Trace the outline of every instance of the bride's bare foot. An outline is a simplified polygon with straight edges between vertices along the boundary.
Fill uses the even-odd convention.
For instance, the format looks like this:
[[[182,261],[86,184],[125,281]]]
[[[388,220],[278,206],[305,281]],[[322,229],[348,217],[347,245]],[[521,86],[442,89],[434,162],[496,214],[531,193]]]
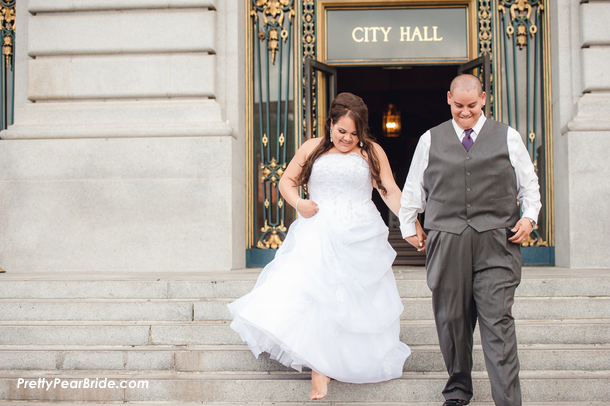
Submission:
[[[310,396],[311,400],[318,400],[324,398],[327,394],[327,386],[330,381],[330,378],[316,372],[312,370],[312,390]]]

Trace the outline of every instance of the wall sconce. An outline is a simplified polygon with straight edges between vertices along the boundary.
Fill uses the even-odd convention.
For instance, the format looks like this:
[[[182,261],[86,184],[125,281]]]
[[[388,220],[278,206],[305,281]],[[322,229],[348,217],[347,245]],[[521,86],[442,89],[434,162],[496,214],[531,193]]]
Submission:
[[[400,136],[401,130],[401,112],[395,108],[394,104],[389,104],[387,112],[383,113],[383,129],[385,136],[390,137],[396,137]]]

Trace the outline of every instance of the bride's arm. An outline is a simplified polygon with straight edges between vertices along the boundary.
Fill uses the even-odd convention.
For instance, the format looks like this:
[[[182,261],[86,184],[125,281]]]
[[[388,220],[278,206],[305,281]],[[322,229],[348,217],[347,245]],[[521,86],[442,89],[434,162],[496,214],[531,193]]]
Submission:
[[[378,144],[374,144],[380,163],[380,178],[383,185],[387,189],[387,194],[384,196],[382,192],[378,190],[383,200],[390,210],[398,217],[401,206],[401,199],[402,193],[398,186],[396,185],[387,156],[383,150]],[[425,243],[427,236],[418,220],[416,220],[416,235],[415,235],[406,239],[420,251],[425,250]],[[377,185],[374,182],[374,185],[377,189]]]
[[[381,192],[373,180],[373,182],[383,200],[390,210],[397,216],[399,212],[401,205],[400,201],[402,193],[400,189],[397,185],[394,178],[387,156],[382,148],[378,144],[374,143],[374,147],[378,157],[380,166],[380,177],[382,184],[387,191],[386,196]]]
[[[288,204],[296,209],[302,217],[309,218],[316,214],[318,210],[317,204],[310,200],[301,199],[298,192],[298,187],[297,180],[301,172],[301,170],[308,156],[322,140],[321,138],[316,138],[307,141],[301,145],[297,152],[290,162],[279,181],[279,189],[282,196]]]

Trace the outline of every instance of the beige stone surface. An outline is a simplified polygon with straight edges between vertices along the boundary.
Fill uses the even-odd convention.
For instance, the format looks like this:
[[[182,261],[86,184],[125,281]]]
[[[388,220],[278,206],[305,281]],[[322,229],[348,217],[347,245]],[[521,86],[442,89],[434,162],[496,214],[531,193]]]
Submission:
[[[597,47],[586,48],[582,50],[582,74],[583,92],[600,91],[606,91],[610,90],[610,72],[607,68],[610,64],[610,46],[595,46]]]
[[[96,139],[13,141],[4,142],[5,146],[0,152],[0,182],[35,181],[105,180],[156,179],[202,179],[225,178],[231,167],[230,153],[231,137],[177,137],[173,138]]]
[[[576,0],[562,0],[550,3],[551,29],[553,97],[554,207],[556,264],[560,266],[577,267],[603,267],[610,263],[604,256],[608,249],[607,243],[608,233],[603,224],[607,224],[608,219],[605,213],[604,188],[608,188],[603,151],[607,148],[610,123],[607,112],[610,107],[610,99],[607,92],[610,88],[610,76],[605,68],[610,61],[610,49],[607,45],[608,29],[602,21],[610,9],[607,2],[590,2],[586,4]]]
[[[569,267],[571,251],[570,248],[570,201],[569,178],[568,142],[567,135],[560,135],[555,137],[553,144],[554,156],[553,175],[554,179],[554,203],[555,235],[555,266]]]
[[[583,46],[600,45],[606,45],[610,44],[610,26],[607,24],[610,19],[610,3],[604,2],[593,2],[582,4],[580,10],[581,26],[581,38]]]
[[[194,54],[177,54],[77,57],[55,57],[39,58],[30,61],[28,98],[33,101],[48,100],[149,98],[184,97],[215,97],[215,56],[202,53]],[[198,67],[186,74],[183,66]]]
[[[72,90],[71,59],[67,58],[56,58],[48,59],[43,58],[36,60],[28,59],[28,99],[31,101],[41,100],[45,98],[50,99],[68,99],[72,98]]]
[[[245,120],[244,95],[243,60],[243,5],[237,0],[220,4],[232,9],[230,32],[226,31],[226,14],[219,30],[216,0],[70,0],[42,1],[21,2],[18,24],[22,33],[15,58],[27,68],[19,70],[15,124],[3,133],[1,189],[0,250],[3,265],[10,267],[12,272],[39,269],[60,271],[101,269],[182,272],[228,269],[245,266]],[[217,48],[219,34],[239,44],[240,49]]]
[[[207,9],[166,9],[153,11],[149,10],[141,10],[89,13],[44,13],[29,17],[28,54],[33,56],[132,53],[187,52],[215,52],[216,33],[215,28],[215,12]],[[165,27],[180,27],[180,29],[162,29]]]
[[[16,272],[40,269],[49,272],[83,269],[87,270],[198,271],[231,269],[230,210],[231,203],[230,196],[225,190],[226,179],[139,179],[135,180],[82,180],[47,182],[3,182],[1,196],[0,232],[3,236],[0,249],[3,254],[3,266]]]
[[[229,270],[232,266],[232,190],[225,186],[230,183],[230,138],[207,137],[201,138],[123,139],[4,141],[0,161],[4,166],[0,189],[0,251],[3,255],[2,265],[16,272],[40,269],[50,271],[110,269],[119,270],[182,271]]]
[[[214,100],[200,99],[171,100],[167,99],[150,99],[137,101],[76,102],[64,103],[60,102],[32,103],[16,107],[15,124],[2,132],[3,139],[30,139],[85,138],[154,137],[207,136],[231,136],[232,129],[222,118],[221,106]]]
[[[28,0],[28,10],[33,13],[52,12],[81,11],[116,10],[143,9],[182,8],[199,7],[205,7],[214,8],[217,2],[216,0],[75,0]]]
[[[576,173],[570,175],[570,240],[571,246],[570,267],[589,267],[598,268],[608,266],[610,260],[608,254],[610,250],[610,230],[608,229],[610,208],[610,173],[600,172],[596,173]]]
[[[587,93],[581,96],[574,108],[574,116],[567,126],[571,131],[610,131],[610,117],[607,112],[610,111],[610,94],[605,92],[597,92],[593,93]]]

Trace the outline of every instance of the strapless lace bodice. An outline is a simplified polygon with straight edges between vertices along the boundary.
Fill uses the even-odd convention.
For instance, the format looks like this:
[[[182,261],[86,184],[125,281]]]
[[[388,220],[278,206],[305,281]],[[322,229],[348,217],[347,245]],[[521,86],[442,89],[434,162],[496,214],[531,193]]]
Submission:
[[[318,204],[319,208],[339,221],[350,225],[357,226],[374,218],[379,217],[379,213],[371,199],[372,195],[372,180],[368,163],[357,153],[342,154],[337,153],[320,156],[314,164],[308,184],[309,198]]]

